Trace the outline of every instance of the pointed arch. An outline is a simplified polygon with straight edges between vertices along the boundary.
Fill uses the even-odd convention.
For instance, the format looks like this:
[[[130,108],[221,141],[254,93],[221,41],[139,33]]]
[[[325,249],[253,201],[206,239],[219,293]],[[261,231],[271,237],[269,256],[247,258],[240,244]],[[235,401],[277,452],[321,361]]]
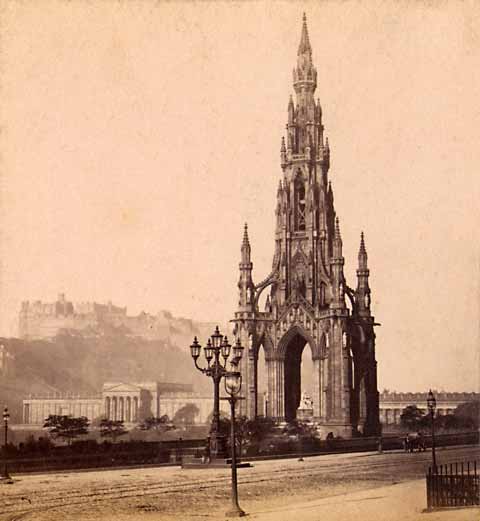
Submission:
[[[254,354],[257,359],[260,347],[263,347],[266,360],[273,358],[274,352],[274,346],[273,341],[269,334],[265,330],[260,336],[254,347]]]
[[[278,344],[277,355],[279,359],[284,359],[286,352],[288,346],[291,340],[297,335],[303,338],[310,347],[311,348],[312,358],[318,358],[319,356],[318,347],[312,336],[300,325],[296,324],[287,331],[280,340]]]

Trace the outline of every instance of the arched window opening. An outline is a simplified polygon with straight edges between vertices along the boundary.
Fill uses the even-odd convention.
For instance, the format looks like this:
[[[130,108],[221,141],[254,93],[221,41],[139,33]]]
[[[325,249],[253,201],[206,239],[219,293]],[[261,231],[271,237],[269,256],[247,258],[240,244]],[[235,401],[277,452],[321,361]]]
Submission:
[[[319,303],[321,307],[325,306],[326,304],[326,287],[325,283],[321,282],[320,284],[319,295]]]
[[[303,231],[306,229],[305,210],[305,187],[301,177],[296,178],[294,188],[295,228],[296,231]]]

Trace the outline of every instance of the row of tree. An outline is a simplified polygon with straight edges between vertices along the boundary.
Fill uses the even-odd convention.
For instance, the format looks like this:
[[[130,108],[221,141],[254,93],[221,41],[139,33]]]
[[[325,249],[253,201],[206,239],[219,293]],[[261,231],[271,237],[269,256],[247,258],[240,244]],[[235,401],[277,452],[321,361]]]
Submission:
[[[236,444],[240,453],[252,447],[258,447],[268,437],[276,434],[278,438],[315,439],[316,435],[315,429],[307,423],[295,422],[287,426],[279,432],[273,419],[266,418],[249,419],[243,416],[236,419]],[[79,436],[89,434],[90,421],[85,417],[74,417],[66,415],[50,415],[43,425],[53,439],[60,439],[70,444]],[[117,421],[104,418],[98,423],[98,430],[101,437],[115,442],[119,438],[128,432],[123,421]],[[157,418],[151,417],[144,420],[138,427],[142,430],[162,433],[175,428],[168,415]],[[220,423],[221,433],[229,439],[231,423],[229,417],[222,417]]]
[[[88,418],[84,416],[79,417],[75,417],[68,415],[49,415],[46,419],[43,426],[54,439],[61,439],[65,441],[69,444],[75,439],[82,435],[88,434],[90,425]],[[115,442],[120,437],[128,433],[123,421],[117,420],[111,420],[106,418],[102,418],[97,426],[101,437],[110,439]],[[158,432],[165,432],[175,428],[167,415],[158,418],[150,417],[145,419],[138,427],[142,430],[154,430]]]
[[[468,430],[479,429],[480,409],[480,401],[473,401],[461,404],[451,414],[436,414],[434,417],[434,424],[436,429],[455,430],[463,429]],[[415,405],[411,405],[402,410],[400,421],[401,426],[412,431],[417,430],[427,429],[431,427],[431,418],[430,414],[426,413]]]
[[[472,401],[458,406],[453,414],[441,415],[436,415],[434,420],[436,429],[467,430],[479,428],[480,408],[480,401]],[[44,426],[53,438],[58,438],[70,443],[79,436],[88,434],[90,425],[89,420],[85,417],[74,417],[67,415],[50,415],[45,421]],[[275,422],[269,418],[248,419],[244,416],[236,419],[236,441],[241,451],[242,445],[260,444],[275,428]],[[410,405],[403,410],[400,419],[400,423],[403,428],[413,431],[431,428],[431,416],[414,405]],[[114,442],[128,432],[123,421],[102,418],[97,426],[101,437],[110,439]],[[154,431],[162,433],[175,428],[173,422],[165,415],[159,418],[151,417],[145,419],[139,426],[140,430]],[[281,434],[286,435],[314,439],[316,435],[313,427],[306,423],[296,422],[287,426]],[[221,420],[221,429],[227,437],[230,431],[230,420],[224,416]]]

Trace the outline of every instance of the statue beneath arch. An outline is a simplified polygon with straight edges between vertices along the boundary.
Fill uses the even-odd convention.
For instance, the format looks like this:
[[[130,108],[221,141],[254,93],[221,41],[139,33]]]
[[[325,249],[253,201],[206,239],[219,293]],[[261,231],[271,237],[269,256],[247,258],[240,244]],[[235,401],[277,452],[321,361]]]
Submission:
[[[328,179],[330,152],[328,140],[324,135],[320,102],[314,98],[317,82],[317,72],[313,64],[306,21],[304,17],[296,67],[293,73],[293,84],[296,95],[296,103],[290,98],[288,109],[287,136],[281,142],[281,166],[283,174],[277,192],[275,247],[272,270],[268,277],[258,284],[253,283],[250,243],[246,224],[241,249],[238,307],[233,321],[236,335],[240,336],[242,345],[248,346],[248,353],[241,362],[244,400],[240,401],[241,413],[253,419],[258,415],[258,360],[260,347],[264,350],[267,387],[268,415],[279,422],[296,420],[301,400],[301,359],[304,348],[309,345],[313,363],[312,409],[314,422],[322,436],[331,431],[337,436],[350,437],[359,433],[376,436],[379,432],[379,403],[375,354],[374,318],[370,309],[369,271],[363,233],[360,240],[356,290],[348,286],[343,273],[344,261],[339,223],[334,207],[333,189]],[[268,292],[264,310],[259,310],[259,298],[263,291]]]

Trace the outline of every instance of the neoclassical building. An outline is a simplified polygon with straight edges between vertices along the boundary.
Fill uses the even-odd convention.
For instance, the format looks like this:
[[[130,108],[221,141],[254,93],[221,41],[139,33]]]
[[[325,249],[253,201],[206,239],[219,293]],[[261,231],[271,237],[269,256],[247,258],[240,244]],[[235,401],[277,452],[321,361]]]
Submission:
[[[408,406],[415,405],[425,413],[428,413],[427,402],[428,393],[393,392],[387,391],[383,391],[380,395],[380,417],[381,421],[384,426],[395,425],[400,424],[400,417],[404,409]],[[469,393],[465,392],[441,392],[434,391],[436,402],[436,414],[441,415],[445,415],[453,413],[457,406],[476,400],[480,400],[480,394],[473,392]]]
[[[174,419],[179,411],[188,407],[190,420],[194,424],[207,424],[213,409],[213,397],[193,393],[190,388],[179,384],[164,384],[156,382],[147,382],[143,384],[136,384],[121,382],[104,383],[101,395],[85,396],[69,394],[65,395],[32,396],[23,401],[23,425],[40,426],[50,414],[78,416],[86,416],[90,421],[104,417],[114,420],[122,420],[127,424],[136,424],[147,416],[161,417],[166,414],[170,419]],[[408,406],[415,405],[427,413],[427,393],[394,392],[384,391],[380,395],[380,418],[382,425],[386,427],[399,424],[402,411]],[[480,399],[480,393],[454,392],[435,392],[437,403],[437,414],[451,414],[458,405]],[[259,400],[258,415],[263,416],[266,411],[267,398],[263,393]],[[228,415],[228,403],[220,401],[221,409]],[[310,419],[312,411],[308,411],[308,415],[300,420]]]
[[[235,331],[249,351],[241,363],[245,399],[241,404],[242,412],[253,418],[259,414],[258,371],[259,350],[263,347],[268,381],[267,397],[269,406],[267,414],[280,421],[295,420],[301,393],[300,369],[302,353],[306,346],[313,360],[314,374],[313,409],[315,422],[319,431],[348,437],[359,431],[369,435],[379,432],[379,405],[375,351],[374,319],[370,307],[369,272],[364,238],[362,233],[359,249],[356,288],[350,287],[345,279],[340,224],[334,205],[333,189],[329,180],[330,148],[324,129],[321,103],[314,96],[317,85],[317,71],[314,65],[306,20],[304,15],[296,66],[293,72],[293,83],[296,99],[289,97],[286,138],[282,138],[280,156],[281,175],[277,192],[275,246],[271,273],[260,282],[254,283],[252,275],[253,266],[247,228],[245,228],[241,252],[238,307],[234,317]],[[269,289],[264,310],[259,309],[260,296]]]
[[[91,421],[102,418],[123,421],[127,424],[136,424],[148,417],[160,417],[166,414],[173,421],[179,412],[188,410],[189,423],[196,424],[207,424],[213,409],[213,397],[200,395],[193,392],[190,384],[183,384],[152,382],[135,383],[121,382],[108,382],[103,385],[101,394],[90,396],[86,396],[70,394],[65,395],[31,396],[23,401],[23,423],[27,425],[42,425],[45,419],[50,415],[70,415],[76,417],[85,416]],[[221,401],[221,407],[223,411],[228,412],[228,404]]]

